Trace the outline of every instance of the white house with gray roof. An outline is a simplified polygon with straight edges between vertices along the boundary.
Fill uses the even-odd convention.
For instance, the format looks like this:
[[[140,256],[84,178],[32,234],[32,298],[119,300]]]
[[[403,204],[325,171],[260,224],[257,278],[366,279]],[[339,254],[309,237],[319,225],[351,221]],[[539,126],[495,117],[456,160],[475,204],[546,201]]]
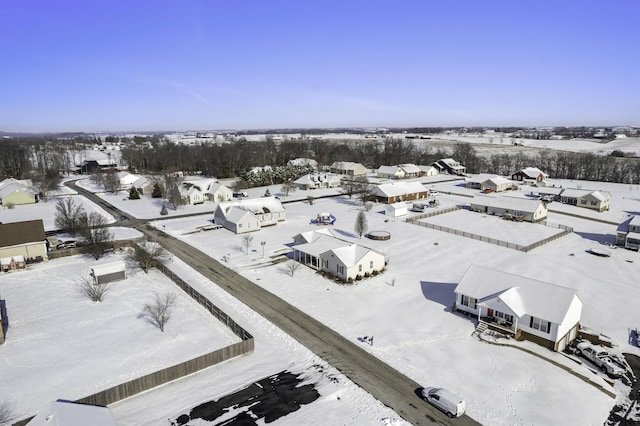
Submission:
[[[512,335],[518,339],[524,339],[532,341],[555,351],[561,351],[577,337],[584,301],[576,290],[476,265],[471,265],[455,289],[455,309],[475,316],[480,323]]]
[[[344,282],[349,282],[365,276],[374,275],[384,270],[386,263],[384,254],[369,248],[342,240],[329,235],[316,234],[311,242],[293,245],[293,259],[312,268],[334,276]]]
[[[540,200],[528,198],[503,196],[483,195],[477,195],[471,200],[469,210],[484,213],[491,215],[501,216],[510,215],[514,218],[522,218],[522,220],[535,223],[546,219],[548,210],[546,204]]]
[[[409,201],[427,198],[428,194],[427,188],[420,182],[401,181],[399,182],[387,183],[373,186],[371,192],[371,197],[380,202],[391,204],[402,201]]]
[[[611,196],[609,192],[605,191],[580,189],[566,188],[560,194],[560,200],[562,203],[599,211],[600,212],[608,210],[610,206]]]
[[[640,215],[626,215],[618,226],[616,236],[616,244],[632,250],[640,250]]]

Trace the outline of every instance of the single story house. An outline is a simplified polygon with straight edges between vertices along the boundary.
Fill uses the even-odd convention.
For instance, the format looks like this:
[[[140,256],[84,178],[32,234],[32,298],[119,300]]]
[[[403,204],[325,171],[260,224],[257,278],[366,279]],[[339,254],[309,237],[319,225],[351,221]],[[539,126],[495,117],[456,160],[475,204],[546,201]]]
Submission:
[[[376,274],[383,271],[386,265],[386,259],[384,254],[369,248],[326,235],[321,235],[311,242],[293,246],[293,259],[316,270],[322,271],[339,279],[344,282],[350,282],[366,276]]]
[[[576,290],[497,270],[475,265],[471,265],[455,289],[455,310],[460,311],[476,316],[479,322],[497,330],[508,333],[521,340],[529,340],[555,351],[562,351],[577,337],[584,301]]]
[[[628,249],[639,250],[640,248],[640,215],[627,215],[624,219],[618,226],[616,236],[616,244],[624,247]]]
[[[378,167],[377,174],[377,178],[394,179],[401,179],[406,177],[405,171],[399,166],[383,166]]]
[[[0,224],[0,258],[14,258],[18,256],[22,256],[26,262],[35,261],[47,260],[47,248],[43,222],[41,219],[20,222]]]
[[[405,178],[413,178],[418,177],[421,175],[421,171],[419,167],[417,165],[411,164],[400,164],[399,167],[403,170],[405,174]]]
[[[233,198],[233,191],[228,187],[220,183],[214,178],[195,178],[183,181],[180,189],[183,199],[189,204],[201,204],[207,201],[218,202],[231,201]]]
[[[514,186],[513,182],[503,177],[498,176],[488,179],[481,184],[481,189],[485,191],[497,192],[501,192],[512,189]]]
[[[116,426],[116,422],[109,408],[108,407],[79,403],[63,400],[59,400],[51,403],[46,409],[41,411],[27,423],[27,426],[76,426],[80,425],[103,426]]]
[[[555,201],[559,201],[560,199],[560,194],[562,193],[563,189],[562,187],[556,187],[554,186],[550,187],[542,186],[544,187],[539,187],[536,191],[539,197],[547,197],[552,200]]]
[[[304,175],[293,182],[294,186],[297,188],[305,190],[318,189],[335,188],[341,186],[341,180],[344,176],[331,173],[318,173]]]
[[[527,167],[516,172],[511,175],[511,179],[517,181],[528,181],[536,184],[544,181],[548,176],[547,174],[543,172],[539,169],[535,167]]]
[[[156,183],[155,181],[147,177],[141,176],[137,180],[133,182],[132,186],[142,195],[147,195],[152,194]]]
[[[391,204],[402,201],[408,201],[427,198],[428,194],[427,188],[419,182],[394,182],[372,186],[371,196],[374,200],[388,204]]]
[[[470,210],[497,216],[504,216],[508,214],[515,218],[522,218],[522,220],[535,223],[546,219],[548,212],[546,204],[540,200],[515,197],[482,195],[478,195],[473,197],[470,203]]]
[[[452,158],[444,158],[446,159],[441,159],[432,164],[435,167],[439,170],[439,173],[447,173],[451,174],[462,175],[466,173],[466,167],[462,165],[458,162]]]
[[[264,198],[237,200],[219,203],[214,213],[214,222],[237,234],[256,231],[265,226],[275,225],[279,222],[285,220],[285,210],[280,200],[274,197],[262,197]]]
[[[182,199],[185,204],[195,205],[204,203],[206,197],[199,187],[194,185],[190,185],[183,183],[179,189]]]
[[[27,186],[21,183],[15,182],[5,186],[0,189],[0,203],[5,207],[11,205],[20,205],[33,204],[38,202],[38,192],[35,188]]]
[[[606,191],[565,188],[560,194],[560,201],[565,204],[568,204],[599,211],[600,212],[609,210],[611,198],[610,193]]]
[[[91,273],[95,285],[103,284],[111,282],[123,280],[127,278],[126,271],[126,264],[122,261],[116,261],[92,266]]]
[[[420,172],[419,176],[427,176],[427,177],[431,176],[435,176],[439,174],[439,169],[435,167],[432,165],[418,165],[417,167],[419,168]]]
[[[492,174],[482,173],[476,175],[465,177],[465,187],[473,189],[482,189],[483,183],[490,179],[498,177],[498,175]]]
[[[334,162],[330,167],[330,171],[337,174],[344,175],[353,176],[357,176],[366,175],[367,170],[365,166],[360,163],[350,162]]]
[[[116,173],[116,177],[119,190],[129,190],[131,187],[141,176],[133,174],[125,171],[121,171]]]
[[[233,198],[233,190],[225,185],[218,182],[212,182],[208,187],[206,191],[206,196],[209,201],[220,203],[218,202],[231,201]]]

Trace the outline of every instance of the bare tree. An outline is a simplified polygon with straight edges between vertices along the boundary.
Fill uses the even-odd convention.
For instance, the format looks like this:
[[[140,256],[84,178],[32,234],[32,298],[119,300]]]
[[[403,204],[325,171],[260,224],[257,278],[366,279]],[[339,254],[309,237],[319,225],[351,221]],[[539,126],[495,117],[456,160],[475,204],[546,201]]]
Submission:
[[[161,296],[157,293],[156,294],[153,302],[145,305],[142,316],[147,316],[150,323],[157,327],[163,332],[167,323],[168,323],[171,318],[171,312],[176,300],[176,295],[172,293],[167,293]]]
[[[307,195],[307,198],[309,205],[314,205],[315,199],[313,196],[309,195],[308,197]]]
[[[160,244],[152,242],[144,242],[144,243],[137,245],[132,255],[134,261],[138,262],[143,271],[148,274],[149,269],[153,267],[162,259],[168,257],[168,253]]]
[[[178,206],[183,204],[182,194],[180,192],[180,187],[182,183],[182,179],[178,176],[172,175],[166,175],[165,179],[166,197],[173,210],[177,210]]]
[[[245,248],[245,251],[247,255],[249,252],[250,247],[253,241],[253,235],[249,234],[246,234],[242,236],[242,243]]]
[[[358,213],[355,224],[354,225],[354,231],[358,234],[360,238],[366,233],[368,228],[367,219],[365,213],[361,211],[361,212]]]
[[[293,277],[296,271],[300,266],[301,265],[299,262],[292,260],[291,260],[286,263],[286,266],[292,277]]]
[[[10,424],[9,423],[16,419],[16,412],[15,405],[13,401],[5,400],[0,400],[0,425]]]
[[[94,302],[102,302],[106,294],[110,289],[109,283],[99,284],[94,283],[93,279],[87,278],[82,278],[76,285],[77,291],[81,296],[85,297]]]
[[[102,183],[105,190],[114,193],[118,191],[119,187],[118,179],[117,177],[117,173],[114,171],[110,171],[104,175],[103,181]]]
[[[295,192],[297,190],[292,180],[289,180],[284,182],[281,188],[281,189],[286,197],[287,196],[291,193]]]
[[[85,215],[84,209],[82,205],[76,204],[72,197],[68,197],[64,199],[59,199],[56,204],[56,210],[54,222],[56,227],[65,232],[75,235],[78,233],[82,216]]]
[[[82,214],[80,221],[80,227],[79,234],[85,241],[86,247],[87,245],[86,251],[92,255],[97,261],[110,246],[113,239],[113,235],[107,226],[107,219],[98,212],[92,212],[89,214]]]

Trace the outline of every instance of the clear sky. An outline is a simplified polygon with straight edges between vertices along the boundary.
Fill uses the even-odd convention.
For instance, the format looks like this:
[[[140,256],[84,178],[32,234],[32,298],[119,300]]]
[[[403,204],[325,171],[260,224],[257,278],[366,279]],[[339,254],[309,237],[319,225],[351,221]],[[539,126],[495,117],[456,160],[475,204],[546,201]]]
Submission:
[[[640,125],[640,1],[634,0],[398,0],[308,0],[290,1],[268,0],[1,0],[0,5],[0,131],[91,131],[245,129],[297,127],[352,127],[562,125]]]

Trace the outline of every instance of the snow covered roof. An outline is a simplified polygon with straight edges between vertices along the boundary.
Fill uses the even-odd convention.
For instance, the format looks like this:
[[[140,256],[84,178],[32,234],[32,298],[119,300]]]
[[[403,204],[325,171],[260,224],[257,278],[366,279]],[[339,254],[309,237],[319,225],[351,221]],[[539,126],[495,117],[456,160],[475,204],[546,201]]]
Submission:
[[[394,175],[402,170],[399,166],[389,166],[383,165],[378,168],[377,173],[391,174]]]
[[[319,230],[308,231],[298,234],[294,236],[294,240],[301,239],[305,241],[305,243],[310,243],[315,241],[319,239],[323,235],[332,237],[337,238],[329,228],[323,228]],[[320,214],[324,216],[324,213]]]
[[[417,166],[413,164],[400,164],[400,166],[406,173],[411,174],[416,174],[420,172],[420,168]]]
[[[510,209],[522,212],[535,212],[541,204],[544,205],[541,200],[516,197],[484,195],[475,195],[470,203],[472,205],[478,205],[496,208]]]
[[[343,177],[342,175],[338,175],[334,173],[315,173],[311,174],[308,174],[301,177],[293,182],[299,185],[315,184],[321,182],[340,182]]]
[[[541,174],[546,176],[544,172],[543,172],[539,169],[535,167],[527,167],[523,169],[522,169],[515,173],[520,173],[525,175],[527,177],[533,179],[537,178]]]
[[[141,188],[147,185],[152,184],[153,184],[153,181],[150,179],[144,176],[142,176],[140,177],[134,181],[132,185],[136,188]]]
[[[284,207],[280,201],[280,200],[274,197],[263,197],[261,198],[247,199],[222,202],[218,204],[216,211],[220,210],[226,216],[231,207],[238,207],[250,212],[260,214],[265,213],[265,209],[271,212],[280,212],[285,211]]]
[[[226,220],[233,223],[237,223],[242,220],[245,216],[249,215],[253,215],[252,213],[245,209],[241,207],[237,206],[231,206],[227,211]]]
[[[20,183],[12,183],[1,188],[0,190],[0,198],[3,198],[15,192],[22,192],[34,195],[35,190]]]
[[[490,179],[498,177],[498,175],[494,174],[490,174],[483,173],[468,177],[465,178],[465,182],[470,183],[474,183],[481,184]]]
[[[427,190],[425,186],[419,182],[394,182],[392,183],[388,183],[377,185],[372,188],[372,194],[377,196],[388,197],[398,196],[423,192],[426,192]]]
[[[51,403],[49,407],[36,415],[27,425],[30,426],[77,426],[81,425],[102,426],[116,426],[115,420],[109,408],[100,406],[81,404],[68,401],[59,400]]]
[[[127,270],[124,261],[115,261],[111,262],[92,266],[91,270],[92,270],[94,276],[101,276],[123,271]]]
[[[370,252],[374,252],[382,256],[384,256],[376,251],[366,247],[339,239],[331,235],[319,235],[316,239],[311,242],[294,246],[294,249],[315,257],[320,257],[325,253],[330,252],[338,258],[341,262],[347,266],[355,265],[357,261]]]
[[[600,201],[604,201],[610,197],[609,193],[605,191],[593,190],[583,189],[565,188],[561,193],[561,197],[574,198],[580,198],[584,197],[591,196],[595,198]]]
[[[367,254],[373,250],[356,244],[351,244],[351,245],[335,248],[331,250],[334,255],[344,264],[348,266],[354,265],[362,258]]]
[[[12,178],[8,178],[1,181],[0,182],[0,189],[2,189],[12,184],[17,184],[21,185],[25,187],[32,187],[33,185],[31,179],[17,180],[19,179]]]
[[[476,265],[471,265],[453,292],[477,299],[480,303],[497,298],[507,305],[519,318],[526,314],[558,324],[562,323],[573,301],[577,297],[583,303],[582,299],[576,290],[509,273]]]
[[[563,188],[561,187],[540,187],[537,191],[538,194],[549,195],[559,195],[563,192]]]
[[[341,170],[354,170],[360,166],[364,167],[362,164],[353,162],[334,162],[331,166],[331,168]]]

